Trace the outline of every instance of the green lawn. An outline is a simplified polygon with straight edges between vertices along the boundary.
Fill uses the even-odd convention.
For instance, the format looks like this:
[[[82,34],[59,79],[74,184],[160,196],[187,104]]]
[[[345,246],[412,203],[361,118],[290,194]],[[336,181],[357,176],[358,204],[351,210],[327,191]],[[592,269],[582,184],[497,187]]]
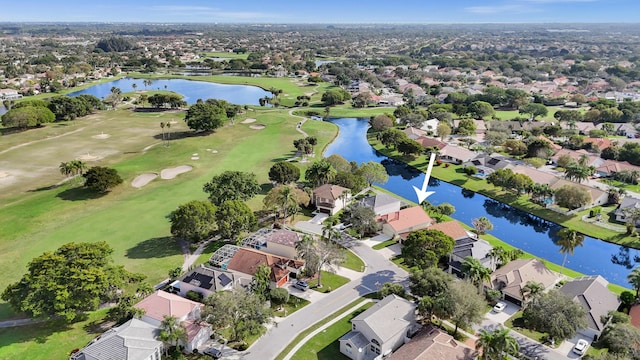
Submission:
[[[293,154],[292,141],[301,135],[294,130],[298,119],[289,117],[285,110],[256,111],[249,114],[267,127],[263,130],[253,130],[243,123],[225,127],[208,136],[180,136],[185,129],[180,121],[172,129],[174,139],[169,147],[155,146],[142,153],[142,148],[159,142],[154,138],[160,131],[159,122],[163,117],[151,118],[126,111],[113,111],[103,112],[70,125],[70,131],[83,129],[64,136],[64,146],[58,153],[47,151],[48,147],[60,148],[58,140],[45,140],[2,154],[3,158],[18,166],[27,166],[32,160],[39,164],[38,154],[49,159],[44,178],[48,183],[25,184],[36,190],[7,196],[0,211],[0,226],[3,230],[0,251],[3,255],[0,270],[5,275],[0,281],[0,289],[18,279],[26,269],[28,261],[46,251],[52,250],[69,241],[95,241],[106,240],[114,249],[113,258],[129,270],[146,274],[150,283],[155,283],[167,276],[167,271],[182,264],[183,258],[175,241],[170,238],[167,215],[179,205],[194,199],[207,199],[201,187],[214,175],[226,170],[252,171],[261,183],[268,183],[267,172],[273,162],[286,159]],[[59,163],[71,159],[63,154],[70,148],[88,146],[87,138],[96,143],[90,136],[102,132],[113,135],[107,144],[99,142],[95,150],[107,146],[111,154],[100,161],[100,165],[114,166],[125,180],[123,184],[105,196],[94,198],[91,193],[68,184],[57,187],[49,185],[61,178],[56,168]],[[170,180],[157,179],[140,189],[131,188],[130,183],[137,175],[186,164],[193,166],[193,170]],[[318,149],[323,149],[337,132],[334,124],[310,121],[302,127],[311,136],[317,136],[319,140]],[[48,127],[17,134],[5,135],[0,150],[6,149],[4,141],[16,141],[12,137],[37,138],[38,130],[44,130],[42,134],[53,131]],[[262,194],[248,202],[256,210],[262,208]],[[11,313],[0,303],[0,316],[8,317]],[[174,113],[157,115],[169,118],[179,116]],[[199,154],[199,160],[191,160],[193,152]],[[206,150],[215,148],[217,154]]]
[[[396,239],[392,239],[385,241],[375,245],[372,247],[374,250],[378,250],[394,245],[398,243],[398,240]]]
[[[356,255],[350,250],[346,249],[346,258],[345,262],[342,263],[341,266],[358,272],[362,272],[364,271],[365,263]]]
[[[316,335],[308,341],[292,356],[291,360],[320,360],[349,359],[340,353],[338,339],[351,330],[351,325],[350,320],[374,304],[369,302],[350,314],[339,320],[321,332]]]
[[[326,293],[337,289],[350,281],[348,278],[329,272],[323,270],[321,280],[322,288],[317,288],[317,279],[309,281],[309,287],[314,290],[322,293]]]
[[[248,52],[246,53],[224,52],[207,52],[200,55],[202,56],[214,58],[220,58],[239,59],[247,59],[249,54]]]
[[[289,301],[282,306],[282,310],[278,310],[278,306],[273,304],[271,307],[275,315],[281,317],[287,316],[301,309],[310,303],[308,300],[294,296],[295,295],[290,295]]]
[[[95,325],[101,323],[106,313],[105,309],[89,314],[86,320],[71,324],[66,324],[55,322],[12,328],[0,329],[0,360],[25,359],[39,360],[60,359],[67,359],[72,349],[84,347],[87,343],[106,329],[100,329]]]
[[[546,334],[525,328],[522,318],[523,311],[519,311],[516,313],[504,323],[505,326],[518,332],[538,342],[543,343],[547,345],[551,345],[545,340]]]

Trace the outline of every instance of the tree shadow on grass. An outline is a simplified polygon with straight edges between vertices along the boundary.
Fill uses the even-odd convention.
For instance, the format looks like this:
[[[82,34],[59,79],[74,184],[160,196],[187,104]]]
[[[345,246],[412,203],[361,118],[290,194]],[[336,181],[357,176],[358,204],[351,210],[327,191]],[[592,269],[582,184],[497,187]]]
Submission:
[[[126,251],[126,257],[132,259],[162,258],[181,254],[180,248],[176,241],[171,237],[167,236],[168,237],[160,237],[148,239],[137,244],[134,247],[130,248]]]
[[[274,187],[272,183],[262,183],[264,184],[260,184],[260,194],[264,195],[268,193]]]
[[[28,190],[28,192],[37,192],[51,190],[58,188],[63,184],[52,184],[54,185],[50,185],[41,187],[34,189]]]
[[[42,323],[38,323],[33,325],[13,327],[14,328],[0,328],[0,348],[21,343],[34,342],[38,344],[42,344],[46,343],[51,335],[58,333],[69,331],[71,328],[70,324],[59,320],[53,320]]]
[[[62,191],[55,196],[63,200],[71,201],[75,201],[96,199],[101,197],[109,193],[101,193],[89,188],[82,187],[72,188]]]

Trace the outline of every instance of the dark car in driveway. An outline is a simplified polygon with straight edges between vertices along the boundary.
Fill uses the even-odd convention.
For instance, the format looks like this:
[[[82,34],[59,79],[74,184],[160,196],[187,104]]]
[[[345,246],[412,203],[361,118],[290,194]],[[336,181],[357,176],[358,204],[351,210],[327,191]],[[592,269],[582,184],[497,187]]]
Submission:
[[[222,356],[222,352],[218,349],[212,347],[203,351],[203,354],[207,355],[213,358],[214,359],[220,359]]]

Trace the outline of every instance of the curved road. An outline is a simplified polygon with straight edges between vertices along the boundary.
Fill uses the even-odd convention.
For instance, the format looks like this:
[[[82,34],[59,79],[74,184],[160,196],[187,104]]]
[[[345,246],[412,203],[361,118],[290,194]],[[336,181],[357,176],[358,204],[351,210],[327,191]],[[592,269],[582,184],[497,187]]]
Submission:
[[[377,286],[389,282],[408,284],[408,273],[365,244],[355,241],[343,244],[363,259],[366,265],[366,270],[359,279],[353,280],[319,300],[313,302],[302,309],[288,316],[273,327],[247,350],[243,355],[243,359],[254,360],[274,359],[297,335],[307,328],[337,311],[362,296],[377,290]]]

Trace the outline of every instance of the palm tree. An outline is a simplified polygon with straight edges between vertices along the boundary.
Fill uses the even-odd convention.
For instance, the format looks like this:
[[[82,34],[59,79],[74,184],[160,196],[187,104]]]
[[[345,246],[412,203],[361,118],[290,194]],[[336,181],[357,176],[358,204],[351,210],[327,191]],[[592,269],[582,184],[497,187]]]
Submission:
[[[491,257],[492,261],[492,266],[496,269],[498,262],[501,266],[505,264],[509,261],[507,252],[503,247],[497,246],[495,247],[489,251],[488,255]]]
[[[325,225],[323,226],[322,233],[323,238],[329,241],[335,240],[340,238],[340,232],[338,229],[334,228],[332,223],[329,221],[325,221]]]
[[[315,186],[319,186],[331,182],[335,177],[336,171],[331,164],[327,161],[323,159],[315,162],[306,170],[305,174],[305,178],[309,181],[315,184]]]
[[[567,259],[568,254],[574,255],[574,249],[579,246],[583,246],[584,239],[584,235],[572,229],[564,228],[558,232],[559,238],[556,244],[560,245],[560,253],[563,253],[565,255],[563,260],[562,267],[564,267]]]
[[[180,340],[186,340],[187,336],[186,329],[181,325],[179,320],[174,316],[165,316],[160,326],[160,332],[159,336],[160,340],[166,344],[176,346]],[[168,351],[168,346],[165,346],[165,356]]]
[[[631,271],[627,277],[628,281],[632,285],[636,292],[636,299],[640,299],[640,267],[636,267],[633,271]]]
[[[520,292],[524,301],[527,302],[541,295],[545,289],[543,284],[533,281],[529,281],[521,288]]]
[[[461,267],[462,272],[478,289],[478,293],[481,294],[482,292],[482,287],[484,280],[490,280],[491,270],[482,265],[480,261],[470,256],[465,257]]]
[[[284,216],[284,223],[286,223],[288,216],[288,211],[291,210],[297,210],[298,204],[298,199],[296,194],[290,186],[283,186],[280,190],[278,195],[282,208]]]
[[[162,141],[166,140],[165,139],[164,130],[165,126],[165,122],[160,122],[160,126],[162,130]]]
[[[64,176],[66,177],[70,177],[73,173],[73,167],[70,162],[61,162],[59,166],[60,173]]]
[[[482,349],[482,355],[480,358],[483,360],[501,360],[509,358],[505,354],[516,354],[519,350],[519,345],[516,339],[509,334],[510,330],[507,328],[498,328],[490,331],[481,328],[476,345],[476,350]]]
[[[169,147],[170,136],[170,132],[171,124],[170,122],[166,122],[165,125],[167,129],[167,147]]]
[[[87,170],[87,166],[85,162],[81,160],[75,159],[77,160],[72,160],[70,163],[72,167],[74,175],[79,176],[77,175],[82,175]]]

